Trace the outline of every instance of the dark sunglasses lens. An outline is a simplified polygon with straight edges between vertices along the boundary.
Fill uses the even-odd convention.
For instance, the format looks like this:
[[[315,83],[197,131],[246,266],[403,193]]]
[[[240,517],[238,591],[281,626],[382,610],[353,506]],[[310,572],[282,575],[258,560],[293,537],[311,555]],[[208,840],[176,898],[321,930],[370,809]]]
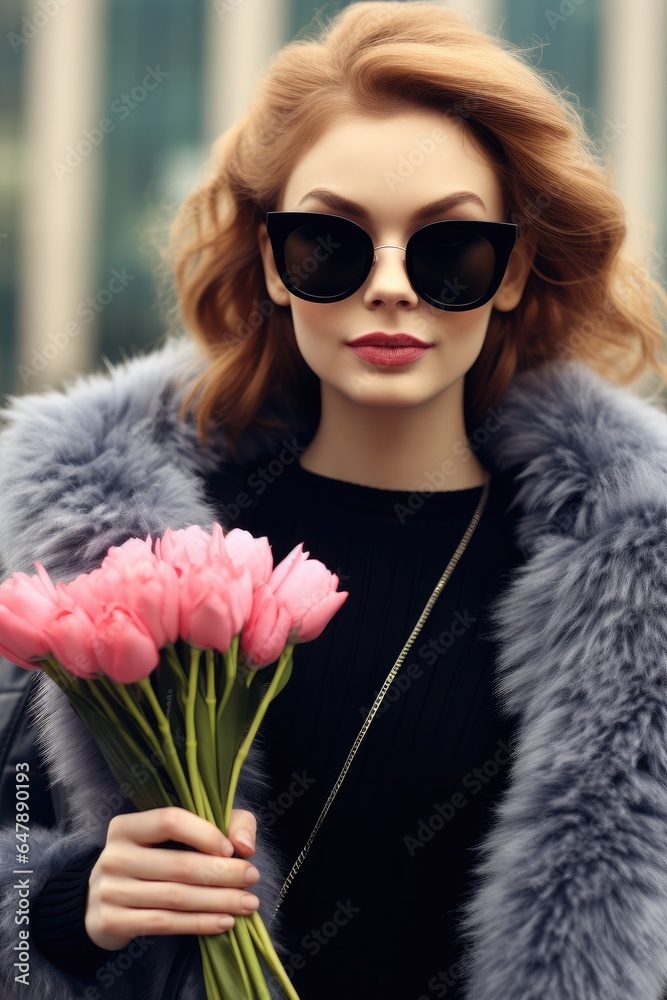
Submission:
[[[482,236],[475,233],[452,229],[435,223],[416,234],[412,251],[412,268],[416,285],[432,299],[454,307],[468,305],[480,299],[487,291],[495,270],[495,252],[490,242]]]
[[[352,293],[362,282],[372,262],[372,248],[367,245],[365,234],[349,221],[327,218],[322,220],[310,221],[294,229],[286,239],[284,249],[285,263],[288,276],[295,287],[306,295],[323,299]]]

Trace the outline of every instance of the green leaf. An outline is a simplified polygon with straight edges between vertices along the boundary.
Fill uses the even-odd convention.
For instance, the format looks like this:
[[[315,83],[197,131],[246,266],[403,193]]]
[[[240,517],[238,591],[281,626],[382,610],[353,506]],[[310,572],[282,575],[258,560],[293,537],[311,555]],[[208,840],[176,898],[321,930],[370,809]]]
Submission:
[[[235,757],[253,713],[252,706],[253,694],[240,680],[235,678],[223,713],[218,721],[216,738],[217,768],[221,802],[226,802]]]
[[[72,702],[74,709],[90,730],[122,792],[139,809],[148,809],[177,803],[166,772],[158,771],[151,758],[152,750],[141,740],[136,742],[122,729],[119,735],[118,727],[104,715],[96,703],[81,698]],[[121,708],[117,713],[124,725],[130,718]]]
[[[293,662],[291,658],[284,670],[271,700],[273,701],[284,688],[288,682],[292,674]]]

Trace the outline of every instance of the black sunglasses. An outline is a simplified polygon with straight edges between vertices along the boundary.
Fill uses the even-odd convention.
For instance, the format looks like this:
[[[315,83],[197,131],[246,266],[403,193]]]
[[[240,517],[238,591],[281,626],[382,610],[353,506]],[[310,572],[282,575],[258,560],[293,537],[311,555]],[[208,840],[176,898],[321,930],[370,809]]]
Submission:
[[[438,221],[427,225],[412,233],[405,248],[387,244],[374,247],[371,236],[358,224],[344,217],[322,213],[304,212],[267,212],[266,225],[277,269],[284,284],[293,294],[308,301],[325,303],[345,299],[361,287],[375,265],[375,251],[386,246],[403,250],[408,278],[415,292],[431,305],[444,310],[469,310],[485,304],[497,291],[506,270],[512,250],[521,232],[518,224],[484,221]]]

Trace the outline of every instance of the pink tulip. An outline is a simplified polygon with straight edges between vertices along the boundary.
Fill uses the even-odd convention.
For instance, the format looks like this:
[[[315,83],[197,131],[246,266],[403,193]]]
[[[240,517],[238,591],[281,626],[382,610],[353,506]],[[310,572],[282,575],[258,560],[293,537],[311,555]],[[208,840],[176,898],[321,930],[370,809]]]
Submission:
[[[178,575],[174,567],[160,561],[151,554],[147,557],[143,548],[135,548],[134,555],[115,556],[112,560],[104,560],[102,567],[79,577],[67,586],[68,593],[87,613],[92,619],[96,619],[112,601],[117,601],[131,609],[151,635],[159,649],[175,641],[178,635],[179,612]]]
[[[224,536],[224,544],[227,555],[235,566],[246,566],[250,573],[254,588],[266,583],[271,575],[273,568],[273,558],[268,539],[264,536],[256,538],[249,532],[242,529],[233,529]]]
[[[65,586],[65,590],[74,603],[85,611],[91,619],[95,619],[114,598],[119,577],[118,572],[110,562],[105,568],[97,568],[86,574],[81,574],[74,580]]]
[[[39,576],[35,577],[21,572],[16,572],[0,586],[0,603],[16,614],[22,615],[26,619],[38,622],[49,615],[54,605],[55,587],[51,592]]]
[[[307,642],[318,637],[345,601],[349,593],[336,591],[339,581],[338,577],[334,573],[331,583],[331,591],[313,591],[310,605],[306,605],[302,613],[303,617],[295,621],[290,641],[295,642]],[[298,614],[298,610],[291,613]]]
[[[222,559],[224,555],[224,548],[220,542],[219,537],[212,536],[198,525],[191,525],[186,528],[174,531],[167,529],[162,537],[155,540],[155,554],[157,558],[172,565],[182,572],[186,571],[195,566],[201,566],[209,563],[212,558]]]
[[[147,559],[150,561],[155,561],[156,557],[153,552],[151,535],[150,534],[144,539],[133,537],[129,538],[119,546],[111,546],[103,560],[101,566],[104,567],[109,564],[115,562],[129,563],[130,565],[140,560]]]
[[[303,562],[309,557],[309,552],[303,552],[303,541],[291,550],[288,554],[274,569],[268,582],[274,593],[290,572],[293,566]]]
[[[224,532],[221,526],[218,522],[213,522],[211,532],[208,543],[208,555],[209,559],[220,560],[226,560],[228,557],[226,549],[226,541]]]
[[[37,577],[30,578],[35,588],[40,586],[45,596],[51,599],[53,603],[60,607],[71,607],[73,603],[72,599],[68,596],[65,588],[65,584],[60,581],[54,586],[45,568],[40,562],[36,561],[34,564],[37,569]]]
[[[152,569],[138,567],[134,575],[126,579],[121,590],[124,602],[128,604],[144,627],[152,637],[158,649],[175,642],[179,634],[180,595],[179,588],[179,578],[175,568],[166,563],[158,561]]]
[[[289,642],[306,642],[318,637],[349,595],[348,592],[337,592],[339,578],[330,572],[324,564],[317,560],[310,560],[302,549],[303,543],[299,543],[276,568],[268,581],[268,585],[273,591],[279,604],[287,609],[292,616],[293,625],[289,638]]]
[[[266,584],[261,584],[254,591],[252,608],[247,622],[240,635],[239,650],[248,668],[254,670],[268,665],[276,661],[287,643],[289,633],[293,624],[292,617],[288,610],[279,604],[271,588]]]
[[[83,678],[93,678],[102,671],[92,649],[97,630],[96,625],[81,607],[75,605],[72,609],[60,608],[54,610],[49,621],[45,622],[44,631],[54,656],[70,673]]]
[[[22,661],[19,665],[24,666],[26,662],[45,659],[49,651],[48,641],[44,635],[43,626],[56,606],[40,577],[31,577],[24,573],[16,573],[0,586],[0,641],[7,652],[6,656],[14,662]]]
[[[103,673],[116,682],[127,684],[135,682],[148,676],[158,665],[160,658],[159,651],[154,641],[131,610],[118,602],[113,602],[94,623],[95,638],[88,647],[95,656]]]
[[[154,558],[153,562],[139,558],[136,562],[125,565],[118,561],[106,569],[109,574],[107,583],[112,583],[117,600],[132,610],[145,628],[153,638],[158,648],[174,642],[178,636],[179,620],[179,577],[175,568]]]
[[[29,621],[25,621],[22,617],[13,613],[0,603],[0,653],[8,659],[18,665],[28,669],[37,669],[39,665],[38,661],[47,657],[49,648],[41,628],[35,628]]]
[[[184,573],[179,582],[180,611],[179,634],[182,639],[199,648],[212,648],[223,652],[228,649],[232,638],[240,633],[250,613],[252,605],[252,579],[246,567],[236,569],[229,561],[227,564],[201,566]]]

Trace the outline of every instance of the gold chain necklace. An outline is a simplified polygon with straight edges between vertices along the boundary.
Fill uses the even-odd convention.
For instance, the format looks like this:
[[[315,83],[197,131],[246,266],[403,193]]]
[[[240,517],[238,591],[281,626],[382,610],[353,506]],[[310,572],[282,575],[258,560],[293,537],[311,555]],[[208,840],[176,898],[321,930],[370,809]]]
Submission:
[[[356,738],[345,763],[309,838],[296,860],[281,889],[269,925],[273,920],[285,896],[302,864],[319,828],[344,780],[352,760],[376,713],[392,681],[403,662],[406,655],[427,619],[434,604],[449,578],[464,551],[479,521],[489,495],[490,477],[487,473],[483,490],[472,518],[459,544],[426,604],[406,643],[389,673]]]

